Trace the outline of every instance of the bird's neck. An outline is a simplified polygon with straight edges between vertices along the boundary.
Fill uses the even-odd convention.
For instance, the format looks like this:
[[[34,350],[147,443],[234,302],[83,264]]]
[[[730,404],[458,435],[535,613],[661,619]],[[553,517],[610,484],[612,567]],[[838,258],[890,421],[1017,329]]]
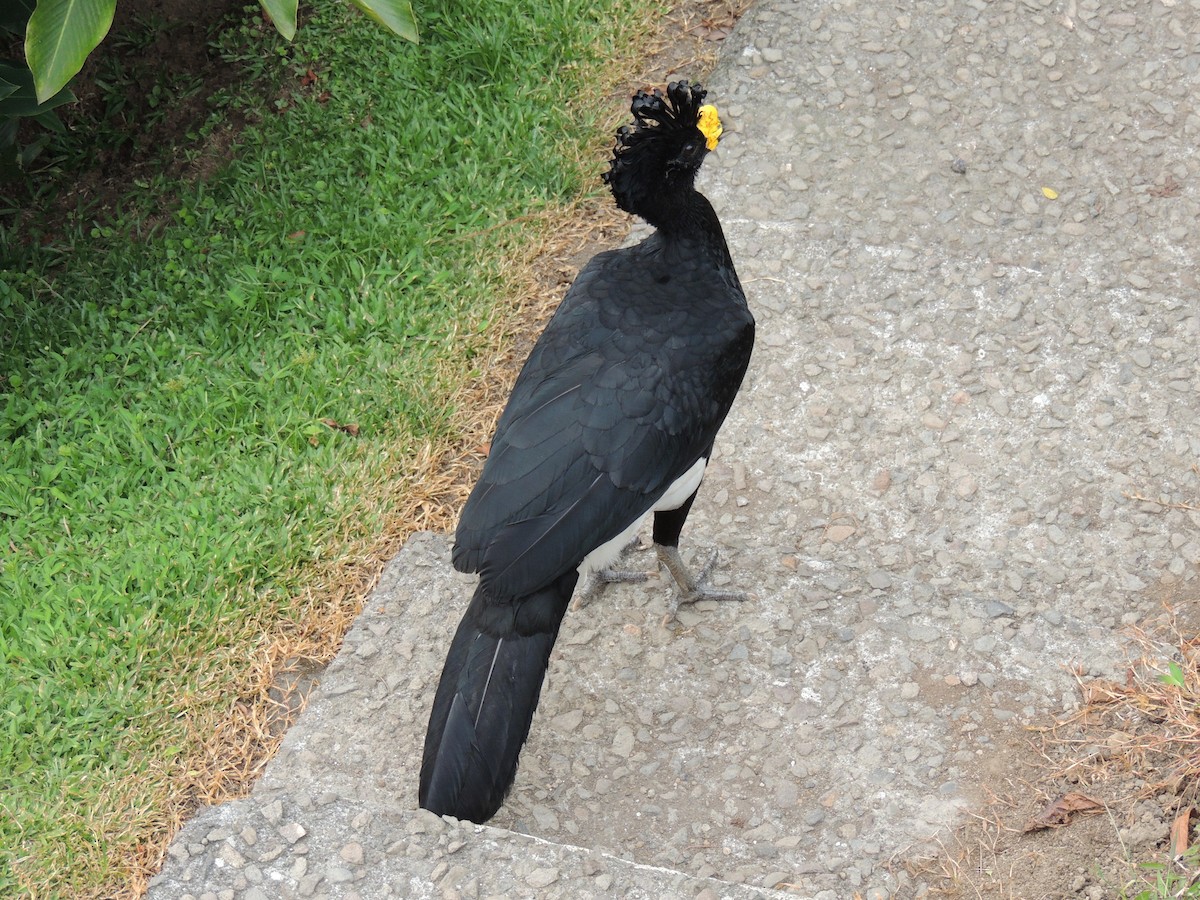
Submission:
[[[670,244],[699,244],[723,259],[729,260],[729,252],[719,220],[711,204],[703,194],[693,188],[683,191],[677,191],[653,197],[638,213],[647,223],[655,227],[663,241]]]

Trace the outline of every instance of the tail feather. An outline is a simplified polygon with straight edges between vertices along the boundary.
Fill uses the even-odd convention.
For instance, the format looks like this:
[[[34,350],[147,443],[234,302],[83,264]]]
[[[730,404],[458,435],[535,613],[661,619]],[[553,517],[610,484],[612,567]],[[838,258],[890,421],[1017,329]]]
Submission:
[[[549,658],[577,576],[573,571],[545,589],[511,604],[491,603],[480,585],[452,641],[433,703],[425,742],[419,789],[419,805],[434,812],[481,823],[495,815],[514,780],[520,751],[528,734]]]

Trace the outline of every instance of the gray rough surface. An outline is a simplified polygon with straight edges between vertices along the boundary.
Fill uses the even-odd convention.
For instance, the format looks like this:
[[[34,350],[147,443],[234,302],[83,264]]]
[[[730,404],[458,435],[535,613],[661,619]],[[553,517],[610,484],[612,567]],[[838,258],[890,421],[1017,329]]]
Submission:
[[[1122,664],[1120,626],[1143,619],[1168,595],[1196,598],[1200,557],[1200,300],[1196,250],[1200,232],[1200,4],[1192,0],[865,3],[759,0],[725,43],[725,58],[708,84],[728,131],[701,178],[722,219],[760,326],[758,349],[684,537],[684,555],[715,545],[724,553],[718,575],[754,592],[752,602],[685,608],[675,629],[661,628],[667,583],[615,588],[566,620],[512,796],[488,829],[446,824],[414,809],[423,724],[443,653],[473,581],[450,570],[447,537],[418,535],[395,561],[252,797],[200,813],[178,837],[151,897],[758,896],[777,884],[791,896],[919,897],[923,888],[892,861],[948,825],[1003,760],[1020,725],[1075,704],[1070,664],[1102,676]]]

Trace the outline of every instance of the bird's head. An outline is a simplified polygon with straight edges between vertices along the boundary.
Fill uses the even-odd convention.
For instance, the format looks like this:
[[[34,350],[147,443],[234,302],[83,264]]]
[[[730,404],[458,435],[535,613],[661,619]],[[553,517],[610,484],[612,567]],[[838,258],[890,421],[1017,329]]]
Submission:
[[[706,154],[717,146],[722,128],[715,106],[701,104],[707,93],[699,86],[683,81],[669,83],[665,95],[657,89],[651,92],[640,91],[633,97],[631,109],[635,122],[619,128],[610,169],[603,176],[619,206],[628,212],[643,215],[645,204],[659,193],[690,189]]]

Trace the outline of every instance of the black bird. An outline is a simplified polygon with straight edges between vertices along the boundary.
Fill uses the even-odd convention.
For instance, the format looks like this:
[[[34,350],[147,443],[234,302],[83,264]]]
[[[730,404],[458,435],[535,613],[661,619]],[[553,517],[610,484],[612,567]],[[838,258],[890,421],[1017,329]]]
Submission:
[[[693,187],[697,171],[722,132],[715,108],[701,105],[706,91],[685,81],[632,97],[633,124],[620,128],[610,169],[603,177],[619,206],[657,229],[637,246],[599,253],[582,270],[526,361],[499,422],[484,469],[461,514],[452,557],[458,571],[479,573],[479,583],[451,644],[432,706],[420,776],[419,803],[425,809],[482,824],[497,812],[513,781],[556,636],[581,573],[606,572],[651,511],[655,549],[681,591],[671,608],[700,599],[740,599],[742,595],[709,589],[681,561],[677,545],[716,437],[743,379],[753,347],[754,323],[712,204]]]

